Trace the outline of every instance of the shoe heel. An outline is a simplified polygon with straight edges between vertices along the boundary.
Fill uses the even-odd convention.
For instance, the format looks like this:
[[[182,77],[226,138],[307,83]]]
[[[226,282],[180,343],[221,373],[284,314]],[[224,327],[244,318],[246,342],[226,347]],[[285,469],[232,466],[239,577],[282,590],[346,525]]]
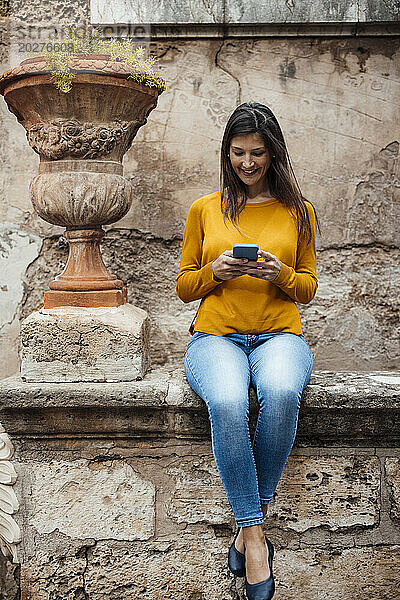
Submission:
[[[235,542],[240,532],[240,528],[238,528],[233,541],[229,549],[228,558],[228,566],[230,570],[235,576],[240,577],[245,577],[245,555],[238,551],[235,546]]]

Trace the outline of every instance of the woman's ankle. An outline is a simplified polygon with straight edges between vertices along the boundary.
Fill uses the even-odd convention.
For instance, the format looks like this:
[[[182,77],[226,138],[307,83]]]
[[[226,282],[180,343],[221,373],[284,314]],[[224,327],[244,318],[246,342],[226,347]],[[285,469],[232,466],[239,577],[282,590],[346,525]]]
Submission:
[[[261,525],[254,525],[242,528],[243,536],[243,541],[245,545],[248,544],[262,543],[265,540],[263,530]]]

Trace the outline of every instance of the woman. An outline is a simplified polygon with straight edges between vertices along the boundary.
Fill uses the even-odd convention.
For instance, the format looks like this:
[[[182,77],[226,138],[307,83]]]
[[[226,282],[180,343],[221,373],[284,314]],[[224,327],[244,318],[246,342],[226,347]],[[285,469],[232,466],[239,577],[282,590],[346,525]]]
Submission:
[[[316,268],[316,224],[320,227],[312,204],[304,199],[296,181],[279,124],[271,109],[255,101],[238,106],[229,119],[224,132],[221,149],[221,190],[197,199],[190,207],[185,225],[181,259],[176,288],[178,296],[186,303],[202,299],[189,331],[193,333],[184,355],[185,372],[190,386],[206,402],[211,425],[212,446],[215,462],[235,518],[238,529],[229,551],[228,566],[234,574],[244,577],[248,600],[269,600],[274,594],[275,586],[272,569],[273,545],[263,533],[262,525],[295,439],[301,394],[310,378],[313,364],[312,353],[302,333],[300,317],[296,302],[309,303],[315,295],[318,284]],[[254,438],[251,442],[248,422],[250,385],[254,386],[260,408]],[[258,261],[233,258],[232,246],[236,243],[258,244]]]

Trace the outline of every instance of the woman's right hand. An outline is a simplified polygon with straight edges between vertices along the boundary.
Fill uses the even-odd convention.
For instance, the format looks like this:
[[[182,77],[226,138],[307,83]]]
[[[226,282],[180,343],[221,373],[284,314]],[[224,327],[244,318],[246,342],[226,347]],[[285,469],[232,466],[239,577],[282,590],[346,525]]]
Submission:
[[[212,263],[212,268],[214,275],[216,279],[220,279],[221,281],[233,279],[242,275],[246,273],[240,269],[242,265],[246,265],[249,261],[245,258],[233,258],[233,250],[226,250],[216,259]]]

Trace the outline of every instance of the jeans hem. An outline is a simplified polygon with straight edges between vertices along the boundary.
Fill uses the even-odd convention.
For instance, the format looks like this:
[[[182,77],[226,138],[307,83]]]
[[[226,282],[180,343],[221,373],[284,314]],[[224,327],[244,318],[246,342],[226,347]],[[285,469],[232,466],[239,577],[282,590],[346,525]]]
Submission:
[[[264,523],[264,518],[255,518],[251,519],[238,519],[240,520],[235,519],[238,527],[245,527],[255,525],[260,525]]]

